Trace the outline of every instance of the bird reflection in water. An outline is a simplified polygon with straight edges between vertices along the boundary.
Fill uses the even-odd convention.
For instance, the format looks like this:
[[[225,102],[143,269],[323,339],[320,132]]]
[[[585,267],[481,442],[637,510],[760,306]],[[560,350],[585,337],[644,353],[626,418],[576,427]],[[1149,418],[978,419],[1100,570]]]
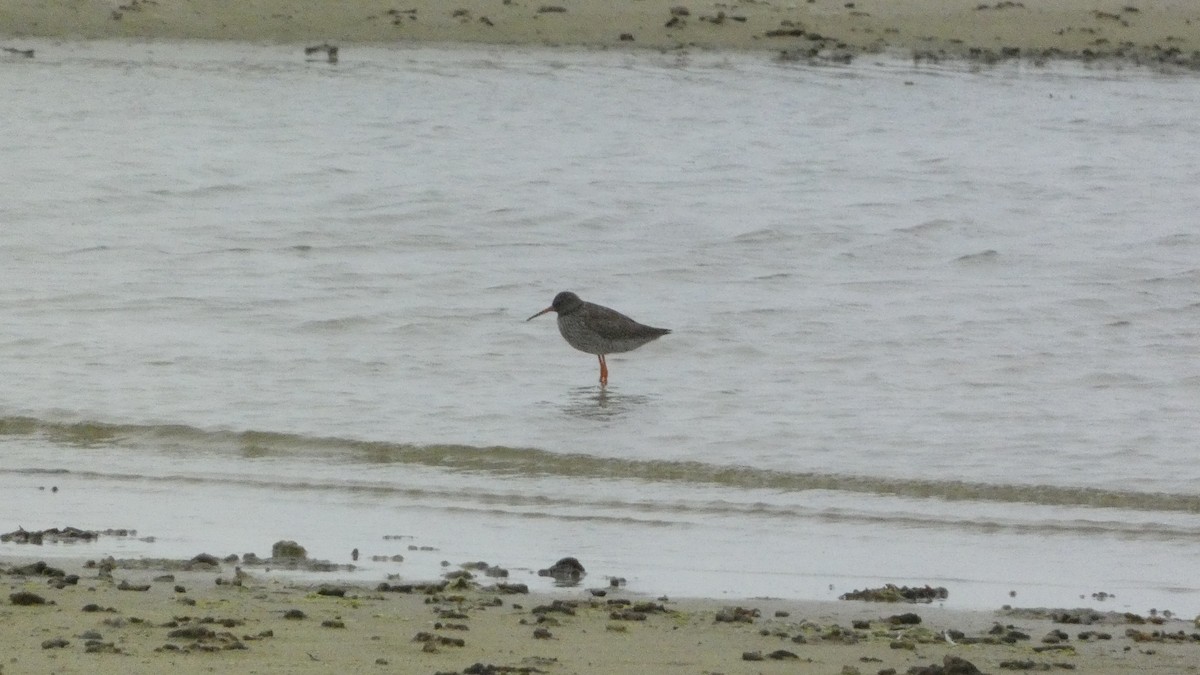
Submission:
[[[634,411],[650,402],[652,397],[641,395],[627,395],[618,393],[611,388],[598,389],[593,386],[572,388],[569,393],[569,402],[562,408],[566,414],[576,417],[600,420],[613,419]]]

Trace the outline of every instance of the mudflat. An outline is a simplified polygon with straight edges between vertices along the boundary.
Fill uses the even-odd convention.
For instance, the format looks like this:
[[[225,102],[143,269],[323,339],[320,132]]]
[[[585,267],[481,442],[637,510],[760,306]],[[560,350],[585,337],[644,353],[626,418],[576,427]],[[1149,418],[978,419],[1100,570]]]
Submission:
[[[302,583],[261,559],[245,565],[201,555],[191,560],[79,560],[44,562],[22,558],[0,559],[0,644],[5,645],[2,673],[299,673],[634,673],[969,673],[982,672],[1189,673],[1200,660],[1200,630],[1190,618],[1132,615],[1092,609],[998,609],[994,611],[951,610],[932,604],[898,602],[677,599],[636,594],[623,587],[571,588],[531,595],[521,583],[484,574],[479,565],[449,566],[444,577],[419,583],[392,579],[376,583]]]
[[[616,0],[596,2],[577,0],[458,0],[449,4],[435,0],[351,0],[336,3],[323,0],[56,0],[11,0],[0,4],[0,34],[9,39],[32,37],[76,39],[196,39],[264,42],[397,43],[421,42],[679,49],[683,48],[769,50],[787,57],[846,61],[863,54],[890,52],[922,59],[964,58],[988,62],[1008,58],[1110,60],[1200,68],[1200,3],[1166,0],[744,0],[693,3],[686,0]]]

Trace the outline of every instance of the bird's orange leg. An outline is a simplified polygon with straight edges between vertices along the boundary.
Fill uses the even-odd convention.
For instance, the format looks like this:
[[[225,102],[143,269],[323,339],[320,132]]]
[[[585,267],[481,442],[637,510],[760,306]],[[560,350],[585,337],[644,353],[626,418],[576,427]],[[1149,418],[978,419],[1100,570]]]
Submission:
[[[598,355],[600,366],[600,383],[603,387],[607,384],[608,376],[608,371],[604,355]]]

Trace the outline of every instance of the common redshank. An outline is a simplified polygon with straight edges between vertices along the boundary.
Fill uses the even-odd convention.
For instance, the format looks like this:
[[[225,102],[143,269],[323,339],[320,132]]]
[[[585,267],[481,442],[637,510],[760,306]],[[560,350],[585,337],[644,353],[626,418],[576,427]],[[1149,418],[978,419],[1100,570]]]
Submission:
[[[608,371],[605,358],[607,354],[618,353],[630,351],[671,332],[669,329],[646,326],[610,308],[584,301],[572,292],[565,291],[557,294],[549,307],[530,317],[527,321],[552,311],[557,313],[557,323],[561,334],[570,345],[578,350],[598,356],[600,367],[600,385],[605,386],[608,380]]]

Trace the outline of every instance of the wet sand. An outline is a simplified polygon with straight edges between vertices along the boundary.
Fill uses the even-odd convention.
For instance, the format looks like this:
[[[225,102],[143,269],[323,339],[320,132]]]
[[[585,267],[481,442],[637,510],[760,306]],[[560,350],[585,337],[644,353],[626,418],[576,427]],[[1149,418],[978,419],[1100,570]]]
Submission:
[[[230,561],[215,566],[176,561],[131,561],[111,567],[77,560],[23,569],[34,558],[0,559],[0,644],[6,645],[1,673],[191,673],[214,672],[295,673],[366,672],[411,673],[659,673],[908,673],[912,668],[957,666],[957,673],[992,672],[1043,670],[1094,673],[1189,673],[1200,663],[1200,635],[1193,621],[1090,612],[957,611],[926,604],[867,602],[804,602],[758,599],[728,601],[655,598],[609,587],[602,598],[579,586],[543,595],[498,591],[495,579],[477,573],[474,579],[434,579],[428,586],[394,579],[366,585],[327,584],[299,582],[259,564],[243,573]]]
[[[350,0],[342,3],[323,0],[135,0],[10,0],[0,4],[0,32],[7,42],[24,37],[62,38],[211,39],[268,42],[394,43],[423,42],[626,47],[770,50],[788,57],[845,60],[864,54],[886,52],[926,59],[963,58],[987,62],[1012,58],[1039,60],[1060,58],[1160,63],[1200,69],[1200,4],[1183,0],[729,0],[725,2],[698,2],[687,0],[615,0],[604,2],[573,0],[457,0],[451,4],[433,0]]]

